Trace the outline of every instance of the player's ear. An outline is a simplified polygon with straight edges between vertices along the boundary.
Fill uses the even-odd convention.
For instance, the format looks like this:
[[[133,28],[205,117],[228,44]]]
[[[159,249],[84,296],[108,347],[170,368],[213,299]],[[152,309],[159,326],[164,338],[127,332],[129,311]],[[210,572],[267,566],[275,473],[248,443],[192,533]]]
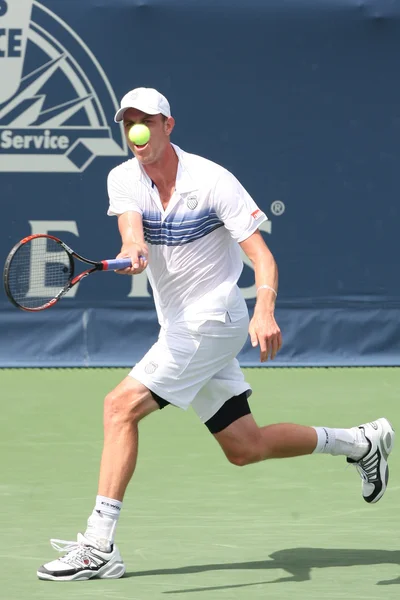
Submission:
[[[165,121],[164,126],[164,130],[167,135],[171,135],[172,132],[175,125],[175,119],[172,117],[168,117]]]

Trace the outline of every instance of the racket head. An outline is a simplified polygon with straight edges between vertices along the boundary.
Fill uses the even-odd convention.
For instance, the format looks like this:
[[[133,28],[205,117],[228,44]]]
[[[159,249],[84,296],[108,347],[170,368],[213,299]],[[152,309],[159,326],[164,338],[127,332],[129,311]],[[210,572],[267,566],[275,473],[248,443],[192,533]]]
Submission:
[[[74,263],[72,255],[65,249],[63,243],[56,237],[44,234],[37,234],[25,238],[15,245],[10,252],[6,260],[3,273],[4,288],[9,299],[14,306],[26,311],[40,311],[52,306],[71,288],[71,281],[74,276]]]

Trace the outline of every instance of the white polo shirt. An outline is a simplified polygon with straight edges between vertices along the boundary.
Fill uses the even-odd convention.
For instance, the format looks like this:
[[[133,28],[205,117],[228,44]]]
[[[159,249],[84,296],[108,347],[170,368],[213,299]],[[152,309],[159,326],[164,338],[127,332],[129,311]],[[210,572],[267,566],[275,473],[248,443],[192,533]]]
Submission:
[[[160,326],[168,326],[178,322],[213,320],[225,320],[228,312],[231,321],[237,321],[247,314],[247,307],[237,285],[243,266],[238,242],[242,242],[255,232],[261,223],[268,219],[236,178],[223,167],[202,157],[188,153],[173,145],[179,160],[175,191],[166,209],[162,207],[158,191],[135,157],[112,169],[108,177],[109,215],[119,215],[131,210],[142,214],[145,241],[149,249],[148,277],[152,288]]]

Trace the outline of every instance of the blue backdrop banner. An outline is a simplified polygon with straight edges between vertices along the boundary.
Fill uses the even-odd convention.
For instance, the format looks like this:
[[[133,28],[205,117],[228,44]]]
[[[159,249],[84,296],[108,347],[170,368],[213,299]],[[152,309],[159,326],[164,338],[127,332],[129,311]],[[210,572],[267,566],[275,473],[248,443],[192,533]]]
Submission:
[[[3,263],[13,244],[30,233],[53,233],[89,259],[113,258],[121,249],[116,219],[105,216],[108,206],[106,181],[109,170],[129,157],[121,127],[112,122],[120,97],[135,86],[157,87],[169,99],[176,124],[172,140],[184,149],[216,161],[232,171],[270,218],[262,232],[278,263],[281,282],[276,316],[283,332],[284,346],[274,365],[400,365],[399,309],[400,289],[397,267],[399,244],[400,83],[397,70],[400,50],[400,4],[391,0],[287,0],[84,0],[0,0],[0,180],[3,218],[0,223],[0,257]],[[32,315],[12,307],[2,290],[0,298],[0,366],[133,366],[157,337],[158,327],[146,274],[131,278],[108,273],[87,278],[54,308]],[[255,293],[253,271],[245,258],[240,285],[252,311]],[[258,351],[247,344],[240,356],[242,365],[259,365]]]

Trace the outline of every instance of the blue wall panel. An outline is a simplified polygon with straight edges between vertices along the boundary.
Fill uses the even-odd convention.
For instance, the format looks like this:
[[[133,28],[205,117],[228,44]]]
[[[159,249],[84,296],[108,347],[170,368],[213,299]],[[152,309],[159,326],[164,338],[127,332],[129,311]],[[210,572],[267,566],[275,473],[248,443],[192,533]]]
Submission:
[[[280,267],[280,289],[277,313],[285,343],[276,365],[400,364],[399,318],[400,284],[398,273],[400,210],[398,199],[400,146],[400,84],[398,74],[400,43],[400,2],[245,0],[167,0],[149,1],[113,0],[23,0],[0,3],[0,84],[0,188],[2,207],[0,226],[0,258],[3,263],[12,245],[28,233],[51,230],[82,254],[99,259],[113,256],[120,250],[116,221],[107,216],[106,178],[109,170],[128,156],[120,128],[112,123],[117,100],[128,90],[140,85],[156,87],[169,98],[177,124],[172,140],[186,150],[206,156],[232,170],[270,218],[269,230],[263,233]],[[25,314],[13,308],[0,292],[0,366],[35,366],[132,365],[158,335],[153,304],[144,280],[133,281],[111,274],[98,274],[82,283],[75,297],[65,298],[59,306],[40,314]],[[253,309],[253,272],[246,265],[240,283]],[[247,344],[240,357],[243,365],[257,364],[258,353]],[[54,148],[45,148],[51,136]]]

